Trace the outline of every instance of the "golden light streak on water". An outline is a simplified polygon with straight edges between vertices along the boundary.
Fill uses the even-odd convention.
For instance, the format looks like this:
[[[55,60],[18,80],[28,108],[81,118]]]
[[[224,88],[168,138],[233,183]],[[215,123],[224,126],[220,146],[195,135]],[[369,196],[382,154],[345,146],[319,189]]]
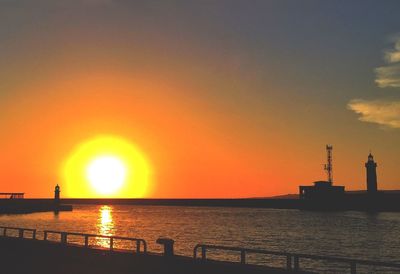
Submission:
[[[97,234],[110,236],[113,235],[114,225],[112,214],[113,208],[112,206],[111,206],[104,205],[100,207],[99,212],[97,224]],[[100,245],[99,246],[108,248],[110,243],[109,239],[105,238],[96,238],[96,245]]]

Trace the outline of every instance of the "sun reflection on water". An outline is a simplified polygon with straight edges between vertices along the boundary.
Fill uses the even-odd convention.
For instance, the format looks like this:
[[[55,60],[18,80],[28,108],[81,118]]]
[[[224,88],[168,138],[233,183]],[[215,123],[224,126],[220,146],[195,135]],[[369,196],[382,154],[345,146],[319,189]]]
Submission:
[[[110,236],[113,235],[114,225],[113,219],[112,216],[113,207],[105,205],[100,207],[99,212],[97,224],[97,234]],[[109,239],[105,238],[96,238],[96,245],[98,245],[104,247],[109,247]]]

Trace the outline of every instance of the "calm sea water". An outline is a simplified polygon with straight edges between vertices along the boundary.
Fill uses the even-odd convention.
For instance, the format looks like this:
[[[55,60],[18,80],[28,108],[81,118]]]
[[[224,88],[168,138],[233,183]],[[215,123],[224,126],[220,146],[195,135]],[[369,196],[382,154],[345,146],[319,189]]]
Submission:
[[[94,206],[88,205],[74,205],[74,212],[62,212],[57,215],[51,212],[20,215],[0,215],[0,225],[37,228],[40,238],[43,230],[54,230],[145,238],[151,251],[160,252],[160,247],[155,242],[160,236],[174,238],[176,253],[189,256],[193,256],[193,248],[198,243],[204,243],[266,249],[270,250],[298,252],[302,253],[376,260],[385,261],[400,262],[400,213],[381,213],[371,214],[359,212],[313,212],[294,210],[236,208],[180,207],[111,205]],[[345,273],[345,266],[328,265],[305,261],[300,263],[305,266],[318,267],[320,271],[328,273]],[[284,266],[286,261],[264,256],[249,256],[249,262]],[[236,254],[210,253],[210,257],[237,260]],[[108,246],[108,239],[95,239],[92,245]],[[363,269],[367,273],[382,273],[383,269]],[[128,248],[127,243],[116,243],[117,247]],[[70,240],[78,242],[82,240],[74,238]],[[388,269],[389,273],[396,271]]]

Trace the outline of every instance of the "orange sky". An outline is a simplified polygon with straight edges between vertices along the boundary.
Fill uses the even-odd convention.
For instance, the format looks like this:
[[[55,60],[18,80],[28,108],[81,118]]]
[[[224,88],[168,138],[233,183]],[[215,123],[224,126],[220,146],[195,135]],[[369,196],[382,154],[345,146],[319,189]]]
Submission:
[[[153,75],[138,74],[135,78],[122,71],[102,71],[97,73],[73,75],[29,85],[32,95],[19,98],[2,111],[8,119],[3,119],[1,176],[2,180],[14,183],[2,185],[3,191],[23,191],[30,197],[50,197],[56,182],[63,186],[62,165],[78,145],[84,141],[102,134],[124,137],[141,149],[152,168],[151,189],[147,197],[248,197],[265,196],[297,192],[298,184],[308,184],[325,176],[322,170],[325,154],[323,143],[313,143],[315,136],[307,136],[308,142],[304,143],[303,136],[292,136],[284,126],[271,120],[269,129],[261,136],[257,136],[257,128],[253,128],[252,121],[233,113],[217,113],[209,103],[181,95],[178,91],[195,91],[196,87],[183,83],[178,84],[162,78],[156,79]],[[341,178],[357,178],[358,182],[346,185],[362,189],[364,171],[362,166],[365,156],[360,154],[355,157],[358,161],[345,161],[351,148],[338,148],[334,150],[336,179],[342,183]],[[120,197],[130,197],[128,192]],[[271,115],[270,120],[278,118]],[[27,88],[24,83],[20,88]],[[97,197],[95,191],[92,197]]]
[[[334,148],[334,181],[348,189],[365,189],[364,163],[371,148],[378,163],[379,186],[383,189],[400,189],[398,168],[400,151],[400,135],[396,120],[396,103],[393,111],[378,111],[390,106],[390,100],[396,101],[395,86],[383,100],[381,88],[374,84],[374,68],[384,64],[381,54],[384,38],[395,30],[376,29],[364,31],[365,16],[325,20],[315,16],[315,12],[304,7],[286,9],[286,5],[264,3],[259,7],[194,3],[181,6],[121,3],[106,1],[43,2],[43,8],[34,8],[25,1],[18,4],[0,4],[0,118],[0,191],[25,192],[27,197],[52,197],[55,184],[60,183],[63,197],[68,196],[68,184],[63,176],[63,166],[79,145],[100,135],[116,136],[131,142],[141,151],[151,167],[150,187],[146,197],[164,198],[239,197],[262,197],[298,192],[298,186],[324,179],[325,144],[330,143]],[[354,22],[351,29],[339,25],[344,19]],[[332,12],[319,5],[321,14]],[[302,20],[290,11],[299,11]],[[119,197],[131,197],[131,193],[123,193]]]

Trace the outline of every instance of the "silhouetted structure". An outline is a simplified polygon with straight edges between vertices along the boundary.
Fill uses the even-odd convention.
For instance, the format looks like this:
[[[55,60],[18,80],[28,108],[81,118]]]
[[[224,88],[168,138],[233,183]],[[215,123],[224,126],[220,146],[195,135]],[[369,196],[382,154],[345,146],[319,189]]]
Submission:
[[[376,170],[377,164],[374,160],[373,155],[370,153],[368,156],[368,161],[365,163],[366,171],[367,190],[368,194],[373,194],[377,193],[377,175]]]
[[[24,199],[24,193],[0,193],[0,197],[2,195],[6,197],[5,199],[0,199],[0,214],[23,214],[37,212],[56,211],[54,212],[63,211],[72,211],[72,205],[60,204],[60,186],[56,185],[54,193],[54,199],[38,199],[32,198],[28,199]]]
[[[332,155],[332,149],[333,149],[332,145],[326,145],[327,157],[327,163],[324,168],[327,173],[328,181],[328,182],[332,184],[333,182],[333,172]]]
[[[345,186],[333,186],[332,181],[332,146],[327,145],[327,163],[324,168],[327,173],[328,181],[320,181],[314,182],[314,186],[299,186],[299,208],[315,210],[357,210],[374,212],[379,211],[400,211],[400,191],[378,191],[377,180],[377,165],[372,154],[368,154],[368,159],[365,164],[366,170],[366,179],[367,191],[355,191],[345,192]]]
[[[333,202],[343,199],[345,194],[345,186],[333,186],[333,177],[332,170],[333,172],[332,155],[332,148],[331,144],[326,146],[327,156],[327,162],[324,167],[324,168],[327,173],[327,181],[316,181],[313,186],[299,186],[299,198],[305,200],[313,205],[317,204],[322,207],[327,207],[334,206]]]
[[[301,186],[299,187],[300,191],[300,199],[315,200],[319,200],[324,201],[331,200],[344,197],[345,191],[345,187],[343,186],[333,186],[331,182],[325,181],[316,181],[313,186]]]
[[[54,194],[55,192],[54,199],[57,204],[58,202],[59,204],[60,196],[60,188],[58,184],[57,184],[55,188]]]
[[[24,193],[0,193],[0,197],[2,197],[8,199],[24,199]]]

